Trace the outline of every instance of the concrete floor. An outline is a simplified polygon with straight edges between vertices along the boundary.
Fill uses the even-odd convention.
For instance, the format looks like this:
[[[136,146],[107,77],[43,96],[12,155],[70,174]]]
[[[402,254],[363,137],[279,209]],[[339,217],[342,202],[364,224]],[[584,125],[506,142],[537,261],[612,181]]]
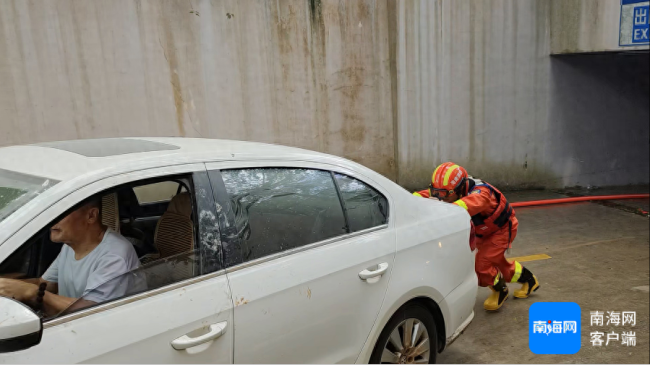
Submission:
[[[650,231],[648,218],[614,208],[591,203],[523,208],[517,208],[516,213],[520,223],[518,235],[507,257],[546,254],[553,258],[522,263],[540,279],[541,288],[528,299],[513,299],[512,293],[519,285],[510,285],[510,298],[497,313],[487,313],[482,305],[489,293],[488,289],[480,288],[475,307],[475,318],[464,334],[438,357],[439,363],[649,363],[649,281]],[[535,355],[528,348],[528,307],[535,302],[549,302],[570,301],[580,305],[582,313],[582,348],[576,355]],[[590,311],[637,311],[636,327],[590,326]],[[637,347],[623,347],[620,342],[599,348],[591,345],[590,331],[621,333],[623,331],[636,331]],[[563,196],[545,191],[534,191],[506,194],[511,201],[558,198]]]

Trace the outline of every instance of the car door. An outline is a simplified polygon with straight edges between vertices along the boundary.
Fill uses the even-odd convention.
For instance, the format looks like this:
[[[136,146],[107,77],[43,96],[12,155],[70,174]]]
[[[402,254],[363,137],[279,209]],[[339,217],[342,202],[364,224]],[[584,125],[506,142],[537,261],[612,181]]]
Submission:
[[[192,189],[194,213],[193,217],[198,239],[197,255],[194,263],[202,267],[201,271],[189,278],[158,287],[149,286],[147,291],[49,320],[45,321],[41,343],[28,349],[16,352],[0,354],[0,363],[53,363],[57,362],[72,363],[82,362],[95,363],[231,363],[233,347],[232,312],[232,301],[227,279],[219,258],[219,235],[215,206],[204,164],[191,164],[148,170],[111,177],[84,187],[72,193],[34,219],[0,247],[0,260],[4,260],[12,251],[17,249],[36,232],[47,226],[54,219],[87,197],[127,183],[169,175],[184,175],[193,182]],[[149,266],[144,266],[139,269],[148,270]]]
[[[362,215],[345,214],[354,209],[365,209],[359,205],[346,207],[340,196],[344,195],[335,175],[328,170],[333,166],[301,163],[262,164],[224,163],[207,164],[216,202],[227,213],[228,223],[222,230],[227,274],[234,302],[235,337],[234,361],[238,363],[347,363],[355,361],[376,319],[385,295],[395,254],[395,236],[388,217],[388,197],[374,189],[372,198],[380,199],[385,206],[372,212],[376,219],[372,227],[364,227],[349,221]],[[350,170],[346,176],[355,176]],[[362,186],[361,180],[352,179]]]

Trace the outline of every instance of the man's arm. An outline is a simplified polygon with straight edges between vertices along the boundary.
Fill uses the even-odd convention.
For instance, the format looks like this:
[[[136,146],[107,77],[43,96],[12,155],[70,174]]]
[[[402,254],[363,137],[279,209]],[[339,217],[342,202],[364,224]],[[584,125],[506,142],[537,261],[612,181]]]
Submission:
[[[414,197],[415,196],[426,198],[430,198],[429,190],[427,189],[419,191],[413,193]]]
[[[63,312],[69,313],[83,308],[91,306],[96,304],[95,302],[82,299],[66,297],[55,294],[48,292],[46,292],[43,298],[43,310],[48,317],[57,315]]]
[[[467,210],[470,216],[473,216],[490,208],[490,192],[487,188],[474,191],[468,195],[460,199],[453,203],[462,207]]]
[[[37,303],[38,288],[39,286],[33,283],[11,279],[0,279],[0,296],[10,297],[27,304],[34,308]],[[66,297],[47,291],[46,291],[43,298],[43,311],[49,316],[55,315],[65,310],[68,311],[78,309],[95,304],[91,301],[81,300],[77,301],[77,298],[72,298]],[[32,279],[33,281],[38,280],[43,283],[45,281],[41,279]]]
[[[41,282],[45,282],[46,281],[41,278],[32,278],[28,279],[17,279],[19,280],[26,283],[37,285],[37,286],[40,285]]]
[[[20,279],[20,281],[24,282],[38,286],[42,283],[47,283],[46,290],[47,291],[51,293],[58,294],[58,283],[56,282],[51,282],[46,280],[42,278],[34,278],[30,279]]]

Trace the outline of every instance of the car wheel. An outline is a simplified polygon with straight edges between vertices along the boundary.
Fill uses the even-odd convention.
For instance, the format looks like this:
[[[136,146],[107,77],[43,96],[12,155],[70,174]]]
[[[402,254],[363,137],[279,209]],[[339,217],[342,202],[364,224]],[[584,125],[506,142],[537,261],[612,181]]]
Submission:
[[[389,321],[379,337],[371,356],[370,363],[377,364],[420,364],[435,363],[438,345],[435,321],[431,313],[424,305],[417,303],[411,303],[399,309]]]

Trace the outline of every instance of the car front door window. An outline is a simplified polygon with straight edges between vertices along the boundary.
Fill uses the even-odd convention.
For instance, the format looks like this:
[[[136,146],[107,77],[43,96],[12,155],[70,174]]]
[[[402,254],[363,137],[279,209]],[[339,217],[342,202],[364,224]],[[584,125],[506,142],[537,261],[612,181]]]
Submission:
[[[5,271],[15,269],[17,260],[25,260],[23,278],[35,277],[59,285],[50,288],[57,291],[47,290],[52,294],[41,292],[37,301],[37,310],[42,310],[47,321],[75,311],[137,294],[198,276],[202,273],[201,250],[195,247],[209,245],[203,239],[195,246],[194,206],[196,205],[193,192],[183,192],[162,203],[166,206],[166,211],[158,217],[155,227],[144,240],[151,243],[155,254],[138,257],[138,246],[142,246],[142,240],[129,236],[138,230],[133,228],[133,219],[122,219],[121,202],[115,191],[156,188],[167,183],[154,181],[130,184],[109,189],[86,199],[60,216],[37,234],[11,257],[0,266]],[[89,246],[92,251],[83,251],[82,245],[94,244],[86,240],[91,231],[102,232],[101,241],[97,246]],[[222,268],[216,260],[204,273],[208,273]],[[50,296],[59,296],[63,300],[76,300],[69,305],[61,307],[64,303]],[[190,176],[174,178],[184,184],[190,184]],[[203,231],[217,228],[214,224],[210,227],[200,227]],[[54,254],[50,248],[59,247],[60,252]],[[170,181],[175,187],[177,192],[179,182]],[[218,259],[218,255],[213,252],[210,256]],[[206,179],[206,173],[196,177]],[[15,277],[16,273],[1,273]],[[36,284],[35,279],[30,279],[30,283]],[[85,253],[78,258],[79,252]],[[26,258],[24,252],[30,252]],[[91,213],[97,215],[93,219]]]
[[[107,275],[105,281],[99,282],[58,315],[46,318],[43,335],[49,346],[38,345],[16,354],[15,360],[38,362],[115,362],[228,363],[232,361],[232,301],[220,257],[219,226],[213,221],[208,225],[204,217],[218,217],[204,165],[196,164],[163,169],[159,172],[177,171],[186,175],[175,175],[171,180],[188,182],[188,186],[177,190],[166,211],[158,220],[155,240],[160,257],[142,264],[134,270],[113,276]],[[214,332],[212,328],[220,328],[219,340],[189,344],[190,348],[180,350],[170,344],[175,339],[184,339],[187,334],[192,338]],[[142,180],[133,180],[122,186],[129,174],[95,183],[103,188],[99,194],[111,194],[125,186],[130,189]],[[156,171],[147,171],[150,176],[143,182],[166,180],[155,175]],[[188,204],[174,200],[178,195],[189,195]],[[120,216],[121,225],[133,223],[132,217]],[[77,344],[73,353],[65,350],[70,342]],[[89,308],[83,305],[87,302],[102,301]],[[13,271],[20,270],[16,265],[3,265]],[[96,331],[97,326],[102,327],[101,340]],[[14,354],[5,354],[2,359],[13,359]],[[142,179],[143,173],[133,173],[134,177]],[[146,343],[149,350],[143,352],[140,347]],[[201,351],[194,351],[194,346],[202,345]],[[37,247],[53,243],[37,242]],[[41,232],[46,235],[49,224]],[[121,181],[117,185],[110,181]],[[113,212],[119,211],[119,204]],[[188,175],[188,171],[198,171]],[[51,352],[50,348],[60,349]],[[31,253],[32,258],[39,256]]]

